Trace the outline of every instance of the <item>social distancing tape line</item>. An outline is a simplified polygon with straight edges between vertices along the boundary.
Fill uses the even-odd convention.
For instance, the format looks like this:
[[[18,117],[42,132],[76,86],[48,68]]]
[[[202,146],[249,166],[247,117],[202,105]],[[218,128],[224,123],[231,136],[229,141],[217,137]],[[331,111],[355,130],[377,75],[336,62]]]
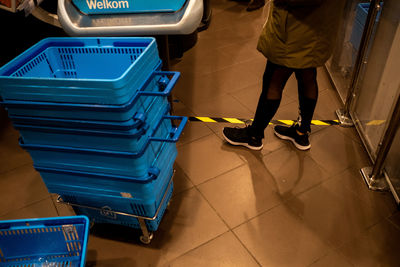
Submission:
[[[252,120],[253,119],[233,118],[229,118],[207,117],[189,117],[189,121],[195,122],[216,123],[225,123],[240,124],[244,124],[247,122],[251,122]],[[322,126],[339,125],[340,124],[338,120],[312,120],[311,124],[313,125]],[[273,120],[269,123],[275,125],[291,125],[297,121],[293,120]],[[372,124],[375,125],[377,124]]]
[[[380,125],[386,122],[384,121],[386,120],[372,120],[368,122],[367,121],[366,125]]]

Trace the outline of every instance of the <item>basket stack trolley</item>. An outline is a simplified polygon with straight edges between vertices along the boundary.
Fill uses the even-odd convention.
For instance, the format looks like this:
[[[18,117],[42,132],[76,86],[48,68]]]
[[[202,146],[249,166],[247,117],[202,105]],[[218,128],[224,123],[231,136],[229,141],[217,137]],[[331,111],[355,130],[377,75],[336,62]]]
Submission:
[[[149,243],[158,227],[172,194],[173,186],[173,166],[177,153],[176,144],[187,121],[187,117],[170,115],[170,106],[167,98],[179,78],[180,73],[160,71],[161,63],[154,38],[138,37],[99,38],[86,37],[82,38],[47,38],[33,46],[0,69],[0,88],[1,102],[6,108],[15,128],[20,132],[20,145],[29,152],[33,160],[35,169],[39,172],[50,193],[58,194],[58,202],[72,206],[77,214],[87,216],[94,223],[106,223],[119,224],[141,229],[143,233],[140,239],[144,243]],[[174,122],[181,121],[177,127]]]

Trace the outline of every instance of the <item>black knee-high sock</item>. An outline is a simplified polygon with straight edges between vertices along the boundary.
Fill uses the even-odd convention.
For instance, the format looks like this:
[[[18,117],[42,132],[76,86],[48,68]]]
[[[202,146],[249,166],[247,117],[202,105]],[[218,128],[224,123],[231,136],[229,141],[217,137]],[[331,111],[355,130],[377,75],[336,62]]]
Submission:
[[[282,93],[284,87],[287,81],[293,72],[293,69],[278,65],[268,61],[263,77],[263,87],[262,92],[259,99],[253,123],[250,129],[252,135],[263,138],[264,136],[264,131],[275,114],[279,106],[281,101]]]
[[[318,97],[317,71],[316,68],[309,68],[307,69],[299,69],[295,71],[296,76],[298,83],[298,87],[299,105],[300,115],[298,120],[299,124],[298,131],[305,133],[311,131],[311,123]]]
[[[300,97],[299,96],[300,116],[298,120],[299,124],[299,128],[298,130],[303,133],[310,132],[311,132],[311,123],[315,108],[316,107],[317,99],[308,98],[304,96]]]
[[[256,136],[263,138],[264,136],[264,131],[275,114],[280,105],[281,99],[274,100],[270,100],[265,98],[260,97],[255,115],[253,123],[251,129],[253,135]]]

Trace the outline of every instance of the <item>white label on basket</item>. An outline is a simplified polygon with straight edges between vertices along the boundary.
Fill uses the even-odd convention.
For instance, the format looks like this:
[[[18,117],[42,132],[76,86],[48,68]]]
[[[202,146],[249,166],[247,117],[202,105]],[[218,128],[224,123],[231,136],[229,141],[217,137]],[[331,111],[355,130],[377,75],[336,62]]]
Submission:
[[[122,197],[127,198],[133,198],[131,194],[130,193],[122,192],[120,193]]]
[[[102,206],[100,213],[101,215],[112,219],[116,219],[117,216],[116,215],[109,206],[104,206],[103,208]]]

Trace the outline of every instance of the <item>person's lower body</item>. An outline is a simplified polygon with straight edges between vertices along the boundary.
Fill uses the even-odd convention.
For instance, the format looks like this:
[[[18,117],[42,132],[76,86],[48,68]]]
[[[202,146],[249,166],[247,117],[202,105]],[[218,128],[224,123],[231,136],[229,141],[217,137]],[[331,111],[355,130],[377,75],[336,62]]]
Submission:
[[[265,4],[265,0],[251,0],[246,9],[248,11],[253,11],[263,7]]]
[[[298,82],[300,116],[296,123],[290,127],[284,126],[275,126],[274,131],[276,136],[282,139],[291,141],[298,149],[305,150],[309,149],[311,146],[308,139],[312,117],[314,112],[318,95],[318,88],[316,78],[316,68],[302,69],[293,69],[278,65],[268,61],[263,77],[263,88],[259,100],[253,123],[245,128],[237,128],[225,127],[223,130],[223,135],[226,141],[233,145],[240,145],[255,150],[261,150],[263,146],[261,141],[264,137],[264,131],[275,114],[280,104],[283,90],[287,81],[294,71]]]

